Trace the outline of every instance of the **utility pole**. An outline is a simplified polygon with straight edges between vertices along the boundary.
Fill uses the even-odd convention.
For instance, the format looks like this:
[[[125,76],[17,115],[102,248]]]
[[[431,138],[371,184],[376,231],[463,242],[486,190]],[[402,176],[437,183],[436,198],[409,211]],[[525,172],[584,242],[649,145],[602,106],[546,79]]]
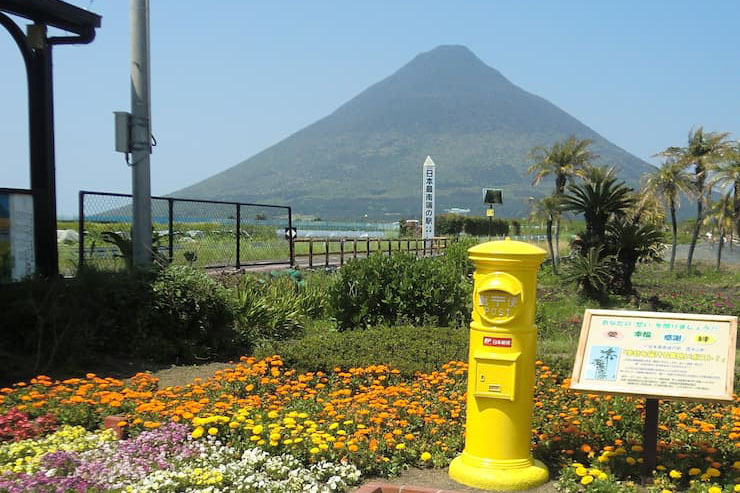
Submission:
[[[133,225],[132,232],[134,265],[146,267],[151,264],[152,256],[151,201],[150,158],[152,143],[150,108],[149,32],[149,0],[131,0],[130,7],[131,37],[131,153],[133,212]]]

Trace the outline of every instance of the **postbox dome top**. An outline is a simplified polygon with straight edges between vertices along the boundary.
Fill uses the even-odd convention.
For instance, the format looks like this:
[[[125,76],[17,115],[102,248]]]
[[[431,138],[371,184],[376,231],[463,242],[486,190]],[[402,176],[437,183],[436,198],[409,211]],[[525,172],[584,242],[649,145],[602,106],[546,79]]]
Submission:
[[[480,244],[470,248],[468,251],[470,257],[485,258],[489,258],[499,256],[512,257],[523,257],[541,262],[547,254],[545,250],[531,244],[519,241],[514,241],[508,237],[504,240],[493,241]]]

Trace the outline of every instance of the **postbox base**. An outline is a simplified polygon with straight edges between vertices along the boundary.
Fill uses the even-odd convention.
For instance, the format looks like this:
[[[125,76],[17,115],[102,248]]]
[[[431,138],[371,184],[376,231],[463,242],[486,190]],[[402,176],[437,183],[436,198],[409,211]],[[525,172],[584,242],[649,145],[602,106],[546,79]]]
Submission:
[[[546,483],[549,479],[549,471],[543,463],[532,458],[515,460],[496,460],[477,457],[464,452],[450,463],[449,475],[452,480],[470,487],[487,490],[524,490],[531,489]]]

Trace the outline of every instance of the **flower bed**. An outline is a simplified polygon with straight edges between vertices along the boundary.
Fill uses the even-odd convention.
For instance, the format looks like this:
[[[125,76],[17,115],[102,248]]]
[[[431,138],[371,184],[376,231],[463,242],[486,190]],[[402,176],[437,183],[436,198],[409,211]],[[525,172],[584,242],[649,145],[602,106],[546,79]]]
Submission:
[[[184,386],[158,389],[156,378],[141,373],[128,383],[89,374],[84,378],[54,382],[43,376],[1,391],[0,411],[14,408],[33,417],[51,413],[62,424],[97,428],[107,414],[124,416],[123,425],[131,437],[151,437],[143,431],[167,429],[187,430],[189,445],[212,444],[228,448],[235,462],[244,452],[261,450],[273,457],[287,457],[308,469],[323,463],[351,464],[367,475],[394,475],[407,465],[443,467],[463,449],[467,364],[452,361],[435,372],[404,380],[396,370],[380,366],[300,374],[284,367],[278,355],[260,360],[245,358],[233,368],[216,373],[213,378]],[[562,466],[577,462],[588,473],[579,477],[580,468],[568,468],[562,478],[578,478],[577,485],[638,478],[641,458],[642,400],[572,393],[563,372],[538,362],[535,398],[533,449],[535,456],[545,461],[556,475]],[[661,402],[657,477],[667,487],[732,488],[738,478],[740,446],[740,409],[737,398],[733,404]],[[186,472],[186,465],[178,464],[157,473],[175,481],[166,471]]]
[[[212,437],[206,440],[192,440],[188,426],[171,422],[155,430],[139,434],[135,439],[119,441],[113,440],[113,434],[110,430],[100,433],[90,433],[79,427],[67,427],[42,440],[28,440],[0,446],[0,462],[17,464],[0,473],[0,491],[35,491],[44,490],[168,492],[198,489],[285,492],[301,493],[305,491],[342,491],[359,479],[360,471],[352,465],[341,465],[320,461],[305,467],[295,458],[288,454],[272,455],[258,448],[250,448],[242,452],[224,444]],[[57,448],[49,446],[57,443]]]

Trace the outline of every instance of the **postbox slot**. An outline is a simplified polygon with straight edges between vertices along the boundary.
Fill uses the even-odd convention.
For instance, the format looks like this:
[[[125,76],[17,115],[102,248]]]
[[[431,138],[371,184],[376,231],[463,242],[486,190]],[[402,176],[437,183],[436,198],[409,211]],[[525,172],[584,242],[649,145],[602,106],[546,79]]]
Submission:
[[[515,401],[516,377],[516,364],[521,352],[514,353],[475,355],[475,397],[495,398]]]

